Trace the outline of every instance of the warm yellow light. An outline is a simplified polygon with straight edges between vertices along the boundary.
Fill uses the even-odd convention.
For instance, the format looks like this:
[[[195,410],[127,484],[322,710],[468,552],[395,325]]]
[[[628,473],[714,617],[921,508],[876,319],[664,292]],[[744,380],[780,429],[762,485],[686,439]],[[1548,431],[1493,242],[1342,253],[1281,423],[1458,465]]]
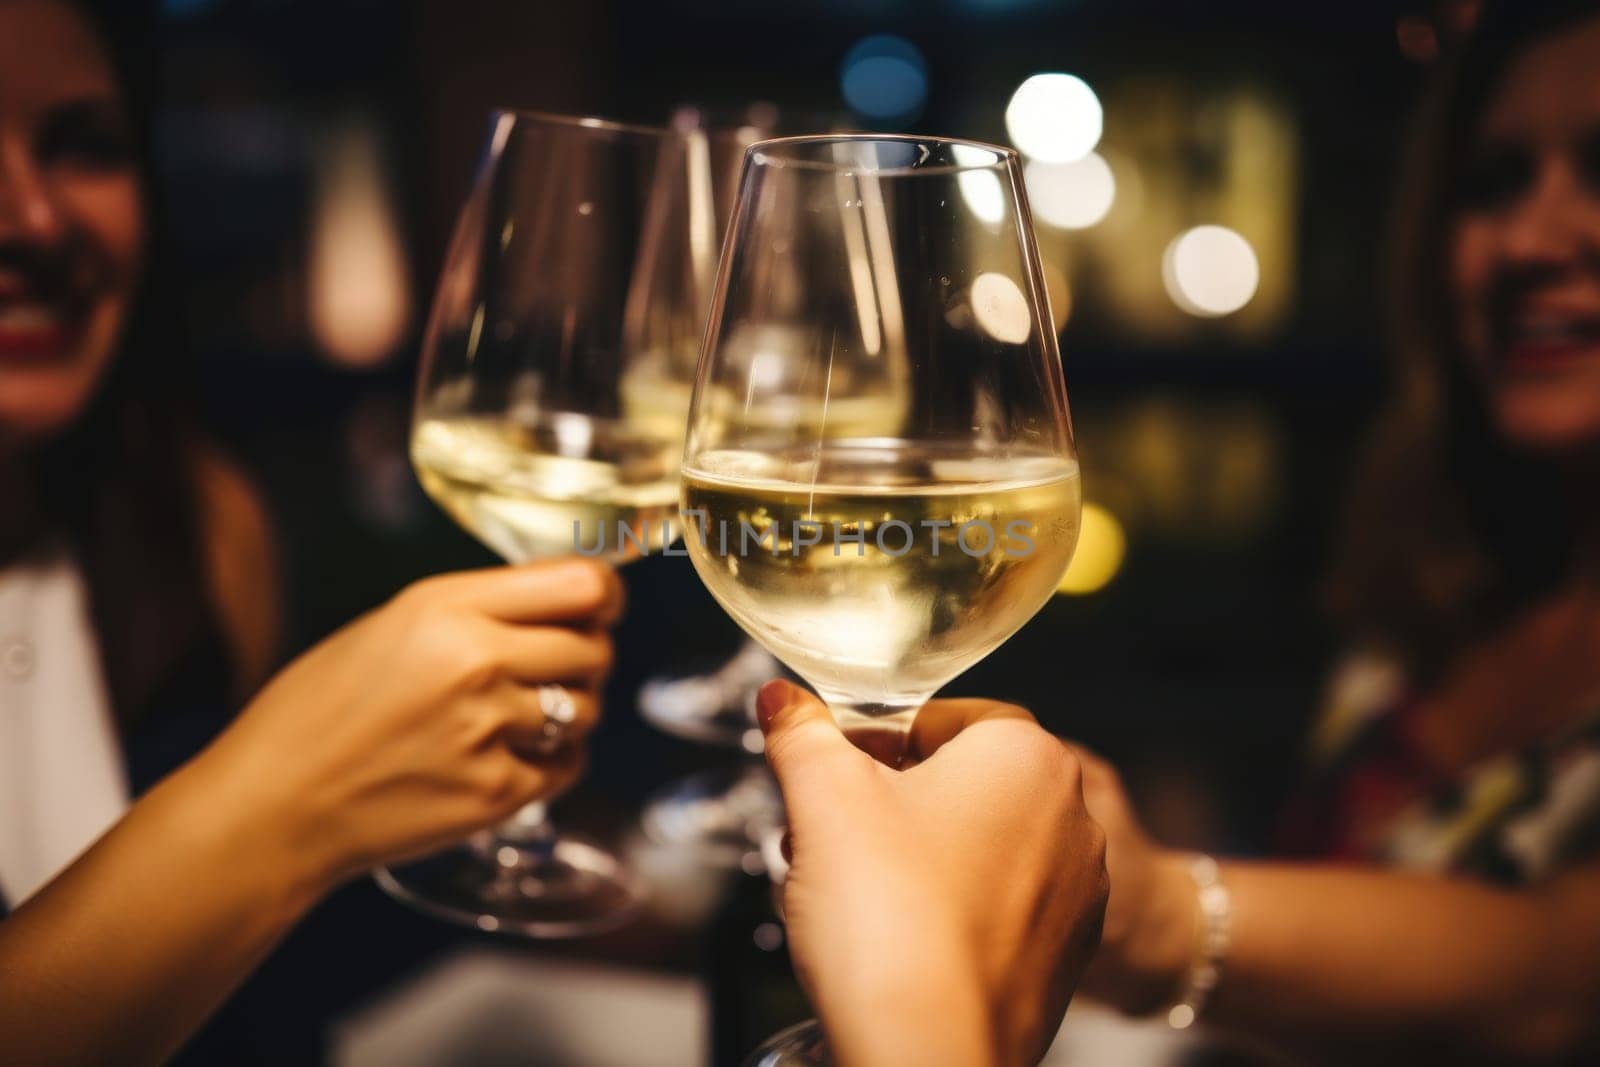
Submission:
[[[373,365],[392,354],[405,335],[410,316],[410,298],[405,258],[383,175],[377,139],[368,127],[354,123],[339,132],[318,169],[308,274],[309,327],[318,345],[336,362],[357,366]]]
[[[1169,245],[1163,257],[1162,274],[1169,296],[1184,311],[1200,317],[1218,317],[1230,314],[1245,306],[1255,294],[1260,280],[1259,264],[1253,248],[1242,235],[1224,226],[1204,225],[1185,231]]]
[[[1062,268],[1048,258],[1041,258],[1041,266],[1049,303],[1053,327],[1058,334],[1063,330],[1071,314],[1072,302],[1072,293],[1067,277]]]
[[[1058,587],[1058,593],[1073,595],[1082,595],[1096,592],[1108,584],[1120,569],[1126,550],[1126,539],[1122,526],[1113,514],[1097,504],[1085,502],[1082,509],[1079,539],[1073,558]]]
[[[1104,158],[1092,152],[1078,161],[1067,163],[1048,163],[1033,159],[1025,165],[1025,182],[1029,200],[1034,216],[1048,225],[1062,229],[1085,229],[1101,221],[1109,211],[1115,198],[1116,188],[1112,171]]]
[[[1080,159],[1096,147],[1102,133],[1103,113],[1099,99],[1088,85],[1078,77],[1063,72],[1032,75],[1020,85],[1011,98],[1005,116],[1007,132],[1016,148],[1030,158],[1051,163],[1066,163]]]
[[[969,210],[982,222],[992,224],[1002,221],[1007,213],[1006,196],[998,176],[993,169],[964,169],[957,176],[958,189]],[[981,168],[990,166],[998,159],[993,152],[966,145],[954,145],[951,151],[957,163],[966,168]]]

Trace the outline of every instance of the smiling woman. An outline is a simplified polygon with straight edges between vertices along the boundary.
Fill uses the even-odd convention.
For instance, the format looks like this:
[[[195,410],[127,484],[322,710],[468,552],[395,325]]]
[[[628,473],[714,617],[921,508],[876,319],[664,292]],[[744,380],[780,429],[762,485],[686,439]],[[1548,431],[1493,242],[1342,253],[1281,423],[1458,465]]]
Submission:
[[[1600,444],[1600,206],[1600,95],[1594,91],[1594,58],[1600,54],[1600,22],[1593,22],[1529,50],[1514,63],[1485,117],[1463,181],[1463,207],[1453,234],[1454,285],[1459,293],[1460,335],[1467,359],[1486,390],[1497,426],[1508,439],[1537,449],[1558,451]]]
[[[584,735],[594,724],[622,587],[608,568],[585,562],[439,577],[414,586],[303,655],[245,704],[271,659],[276,589],[264,515],[248,482],[221,459],[188,419],[184,378],[157,286],[174,280],[154,265],[137,101],[128,92],[137,36],[102,31],[91,6],[63,0],[0,0],[0,564],[0,634],[8,638],[0,704],[0,1063],[152,1063],[167,1060],[187,1041],[185,1063],[313,1062],[323,1044],[328,992],[377,980],[349,946],[328,943],[360,924],[315,921],[314,980],[295,952],[266,957],[322,898],[370,867],[429,852],[572,784]],[[134,13],[121,2],[105,6],[107,21]],[[257,984],[228,998],[266,960]],[[559,717],[547,696],[552,686],[563,694]]]
[[[0,159],[8,192],[0,211],[0,415],[9,430],[36,436],[56,431],[81,412],[110,359],[128,315],[144,247],[143,205],[132,134],[109,63],[88,35],[88,27],[71,10],[55,3],[10,3],[6,21],[23,23],[0,38],[0,64],[8,105],[0,132]],[[30,76],[37,67],[49,63],[50,78]]]
[[[78,5],[57,0],[9,0],[0,6],[0,313],[0,478],[9,505],[0,520],[0,564],[31,558],[67,558],[82,573],[114,719],[125,725],[138,721],[161,691],[178,683],[184,664],[217,660],[203,650],[222,647],[235,677],[214,681],[216,690],[240,692],[269,666],[275,628],[275,590],[262,511],[246,481],[195,433],[169,302],[159,290],[171,280],[150,266],[151,202],[145,172],[138,90],[147,80],[135,4]],[[221,562],[243,556],[253,561],[240,568]]]
[[[1403,649],[1412,669],[1426,675],[1570,575],[1600,473],[1600,93],[1596,93],[1594,56],[1600,47],[1600,5],[1580,0],[1491,6],[1481,31],[1447,70],[1423,115],[1398,208],[1391,311],[1397,361],[1396,389],[1357,478],[1330,596],[1345,626],[1378,644]]]
[[[1281,844],[1307,864],[1197,863],[1146,838],[1111,768],[1086,758],[1085,795],[1106,832],[1113,891],[1092,988],[1128,1010],[1161,1010],[1179,1028],[1203,1019],[1287,1045],[1319,1062],[1377,1056],[1384,1062],[1592,1062],[1600,1039],[1600,645],[1600,135],[1600,2],[1552,0],[1543,4],[1493,3],[1463,53],[1453,56],[1415,142],[1395,271],[1399,388],[1357,486],[1333,592],[1352,647],[1311,741],[1314,766],[1282,822]]]

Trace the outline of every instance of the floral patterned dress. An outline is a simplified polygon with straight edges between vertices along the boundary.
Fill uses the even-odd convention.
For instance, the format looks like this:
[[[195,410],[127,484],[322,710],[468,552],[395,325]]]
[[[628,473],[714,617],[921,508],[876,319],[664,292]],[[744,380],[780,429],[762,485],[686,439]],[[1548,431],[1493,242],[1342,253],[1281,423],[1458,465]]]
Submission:
[[[1506,886],[1533,884],[1569,868],[1600,857],[1600,701],[1557,736],[1520,751],[1504,753],[1462,772],[1445,773],[1432,764],[1415,737],[1415,702],[1401,671],[1390,661],[1364,656],[1349,659],[1334,678],[1328,707],[1313,733],[1311,752],[1313,771],[1308,788],[1289,807],[1281,827],[1284,850],[1301,856],[1375,863],[1399,869],[1470,876]]]

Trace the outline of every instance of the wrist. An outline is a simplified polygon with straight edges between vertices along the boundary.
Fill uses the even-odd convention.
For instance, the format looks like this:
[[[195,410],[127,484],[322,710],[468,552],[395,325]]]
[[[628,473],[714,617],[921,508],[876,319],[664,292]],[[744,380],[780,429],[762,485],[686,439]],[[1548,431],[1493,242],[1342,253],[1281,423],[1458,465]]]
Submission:
[[[823,1013],[822,1019],[834,1060],[841,1067],[869,1067],[889,1063],[914,1063],[937,1067],[1007,1067],[1024,1062],[1010,1051],[1018,1042],[1010,1040],[1007,1027],[977,991],[959,989],[963,979],[949,975],[940,989],[888,989],[877,1008],[865,1012],[859,1002],[838,1013]]]
[[[886,1063],[916,1063],[939,1067],[998,1067],[1020,1062],[1007,1051],[1014,1043],[1000,990],[986,990],[981,966],[972,953],[952,944],[939,951],[925,941],[912,954],[890,945],[888,955],[860,961],[859,967],[836,963],[826,983],[809,982],[806,972],[799,973],[826,1032],[831,1053],[840,1067],[866,1067]],[[883,958],[897,959],[898,963],[884,968]]]
[[[1168,1009],[1167,1020],[1174,1029],[1184,1029],[1194,1024],[1205,1007],[1218,983],[1231,940],[1232,910],[1231,894],[1223,881],[1221,869],[1212,857],[1197,854],[1189,861],[1188,870],[1196,890],[1196,940],[1195,951],[1179,995]]]
[[[1195,885],[1188,869],[1190,860],[1184,853],[1162,850],[1153,859],[1150,891],[1125,954],[1127,972],[1131,979],[1117,1005],[1125,1012],[1143,1015],[1166,1008],[1182,988],[1194,957],[1197,934],[1197,907]]]
[[[291,922],[337,885],[340,877],[316,846],[313,818],[295,798],[295,790],[283,779],[269,780],[247,765],[237,765],[231,746],[211,745],[157,787],[169,791],[200,846],[213,855],[211,862],[255,887],[263,903],[288,916]]]

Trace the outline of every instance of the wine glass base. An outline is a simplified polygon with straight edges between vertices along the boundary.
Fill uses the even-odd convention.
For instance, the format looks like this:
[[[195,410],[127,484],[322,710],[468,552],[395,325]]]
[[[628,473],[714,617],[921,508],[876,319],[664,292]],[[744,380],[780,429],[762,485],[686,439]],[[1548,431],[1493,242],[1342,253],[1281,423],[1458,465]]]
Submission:
[[[755,696],[762,684],[783,674],[778,661],[760,645],[748,640],[735,656],[714,672],[675,678],[657,678],[647,681],[639,693],[638,704],[641,717],[661,731],[692,741],[737,747],[756,755],[763,751],[763,739],[752,708]]]
[[[767,869],[762,857],[762,842],[773,829],[784,825],[784,808],[775,782],[763,766],[750,761],[740,768],[711,770],[674,783],[649,801],[640,819],[646,834],[658,844],[690,850],[699,858],[715,866],[738,868],[757,876]]]
[[[746,1058],[742,1067],[832,1067],[833,1063],[820,1023],[813,1019],[788,1028],[771,1037]]]
[[[645,896],[643,883],[610,852],[582,838],[563,836],[549,844],[518,843],[482,834],[445,850],[408,864],[374,870],[376,883],[391,896],[427,914],[488,932],[508,933],[543,939],[587,936],[618,928],[637,916]]]
[[[680,713],[676,707],[662,700],[654,692],[641,695],[639,705],[640,717],[660,731],[693,742],[740,749],[757,755],[763,750],[763,739],[751,713],[743,706],[726,706],[708,711],[702,708],[690,713]]]

